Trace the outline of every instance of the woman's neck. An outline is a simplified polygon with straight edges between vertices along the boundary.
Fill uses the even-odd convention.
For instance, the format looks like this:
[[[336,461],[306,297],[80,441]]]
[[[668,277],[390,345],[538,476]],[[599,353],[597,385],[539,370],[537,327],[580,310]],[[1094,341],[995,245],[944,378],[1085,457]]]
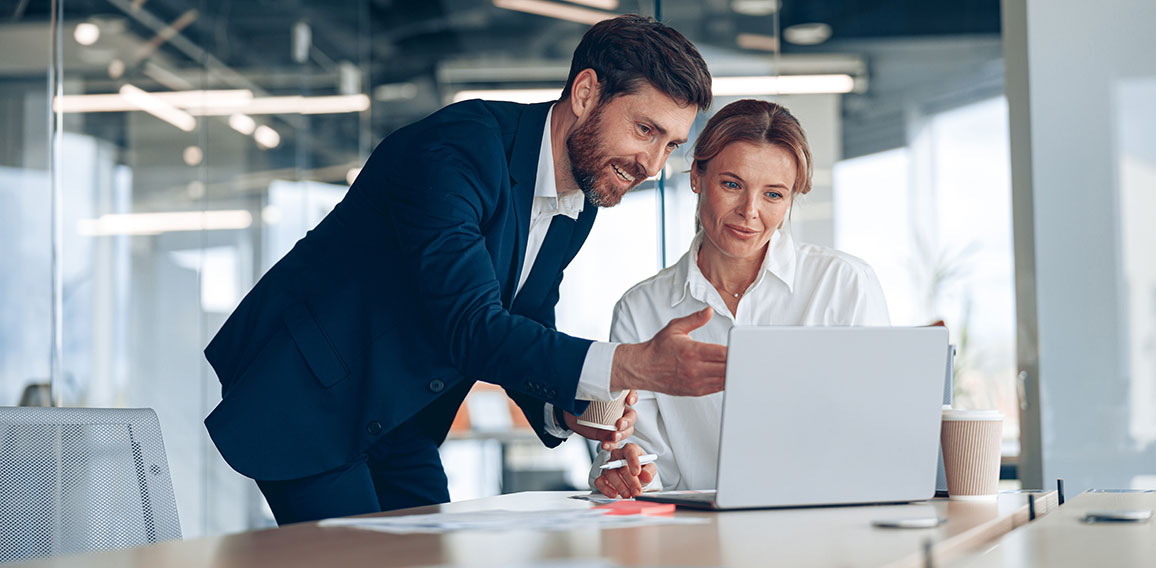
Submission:
[[[724,255],[709,239],[704,236],[697,260],[697,265],[702,273],[723,297],[736,297],[743,294],[756,278],[765,257],[766,246],[758,254],[745,258],[737,258]]]

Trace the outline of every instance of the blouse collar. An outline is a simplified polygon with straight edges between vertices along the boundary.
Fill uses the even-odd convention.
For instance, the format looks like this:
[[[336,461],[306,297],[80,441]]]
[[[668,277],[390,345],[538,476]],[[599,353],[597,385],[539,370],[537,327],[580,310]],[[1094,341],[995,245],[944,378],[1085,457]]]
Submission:
[[[795,244],[789,233],[779,229],[773,234],[766,252],[759,272],[746,295],[760,287],[768,274],[786,284],[788,292],[793,292],[796,268],[797,252]],[[702,273],[697,264],[697,260],[704,238],[704,232],[700,230],[694,238],[688,251],[679,260],[675,270],[675,285],[671,288],[670,304],[671,308],[685,300],[688,293],[700,301],[706,303],[713,286]]]

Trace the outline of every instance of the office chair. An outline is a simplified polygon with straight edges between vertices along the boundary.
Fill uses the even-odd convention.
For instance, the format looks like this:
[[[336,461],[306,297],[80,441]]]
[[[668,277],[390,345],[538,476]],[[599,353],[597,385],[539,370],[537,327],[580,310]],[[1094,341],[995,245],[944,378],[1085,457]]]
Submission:
[[[165,451],[156,414],[152,409],[41,408],[0,407],[0,563],[79,552],[135,546],[182,538]]]

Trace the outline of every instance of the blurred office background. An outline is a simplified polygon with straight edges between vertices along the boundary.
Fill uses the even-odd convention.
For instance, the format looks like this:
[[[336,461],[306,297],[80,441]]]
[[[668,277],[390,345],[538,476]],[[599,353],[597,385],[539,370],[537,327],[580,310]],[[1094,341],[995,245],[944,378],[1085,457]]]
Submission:
[[[453,101],[474,97],[531,102],[557,98],[574,48],[589,24],[621,12],[655,16],[684,33],[700,48],[715,78],[715,110],[738,98],[757,97],[784,103],[804,122],[815,157],[815,189],[795,205],[789,229],[800,240],[839,248],[868,260],[883,282],[894,325],[924,325],[943,319],[960,351],[956,363],[956,406],[1004,411],[1006,469],[1032,488],[1064,475],[1073,486],[1156,487],[1156,234],[1147,218],[1156,208],[1156,68],[1129,40],[1035,56],[1063,43],[1059,20],[1088,20],[1090,41],[1116,32],[1122,15],[1095,17],[1095,7],[1062,0],[1053,14],[1024,0],[939,3],[910,0],[442,0],[438,1],[0,0],[0,404],[153,407],[160,416],[185,538],[269,525],[272,521],[254,484],[228,469],[205,434],[202,421],[219,399],[219,386],[200,351],[255,281],[338,202],[379,139]],[[627,288],[680,258],[693,236],[694,201],[687,177],[693,140],[707,113],[658,179],[649,181],[600,216],[586,246],[567,272],[557,319],[560,330],[596,339],[607,338],[612,306]],[[482,385],[470,396],[443,450],[454,500],[520,490],[583,487],[590,457],[578,438],[551,452],[541,448],[500,392]],[[1147,22],[1154,10],[1121,0],[1109,0]],[[1005,64],[1004,40],[1026,55]],[[1098,147],[1090,157],[1064,141]]]

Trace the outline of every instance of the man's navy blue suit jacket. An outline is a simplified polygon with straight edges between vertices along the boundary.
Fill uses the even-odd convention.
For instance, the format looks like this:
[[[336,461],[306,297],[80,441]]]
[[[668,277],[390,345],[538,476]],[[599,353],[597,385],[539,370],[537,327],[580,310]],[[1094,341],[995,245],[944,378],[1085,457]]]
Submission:
[[[412,418],[440,444],[468,390],[477,379],[501,385],[517,401],[544,442],[551,447],[562,442],[543,431],[543,400],[579,415],[586,405],[573,399],[590,342],[554,331],[554,312],[563,271],[586,240],[598,208],[588,204],[577,220],[556,215],[522,291],[513,299],[524,259],[541,140],[549,105],[466,101],[448,107],[387,137],[376,149],[341,203],[257,282],[204,351],[222,384],[223,400],[204,422],[224,459],[241,474],[261,480],[297,479],[352,463],[396,426]]]

